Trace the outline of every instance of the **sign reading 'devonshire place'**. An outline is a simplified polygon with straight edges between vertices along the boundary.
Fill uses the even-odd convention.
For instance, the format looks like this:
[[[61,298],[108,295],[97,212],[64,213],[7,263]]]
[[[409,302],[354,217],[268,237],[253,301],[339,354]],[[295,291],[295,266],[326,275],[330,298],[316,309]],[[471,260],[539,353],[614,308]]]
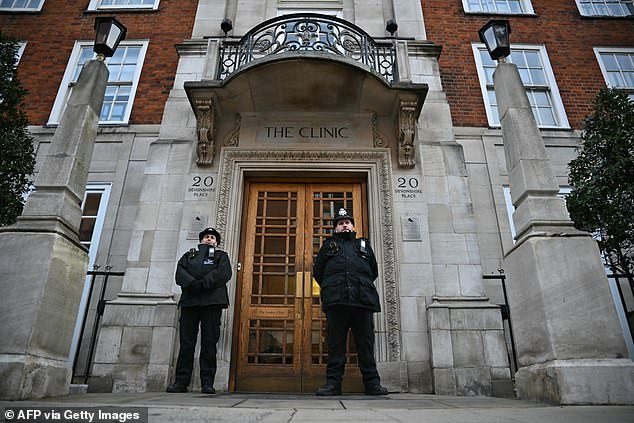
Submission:
[[[211,200],[215,199],[216,189],[217,172],[212,174],[208,174],[192,175],[188,181],[185,200]]]

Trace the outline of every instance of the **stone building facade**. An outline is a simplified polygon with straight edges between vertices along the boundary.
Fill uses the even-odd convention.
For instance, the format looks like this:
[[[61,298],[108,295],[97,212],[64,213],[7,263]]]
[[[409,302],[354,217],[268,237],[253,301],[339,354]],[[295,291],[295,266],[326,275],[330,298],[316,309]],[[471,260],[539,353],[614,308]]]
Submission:
[[[234,276],[229,285],[231,305],[223,315],[216,382],[218,390],[312,392],[323,380],[325,371],[324,318],[319,309],[318,289],[311,277],[312,258],[324,237],[330,234],[334,212],[341,206],[353,210],[359,233],[368,237],[377,255],[381,275],[376,282],[384,310],[375,316],[377,360],[383,383],[392,391],[466,395],[513,395],[514,361],[509,322],[502,315],[504,254],[513,247],[514,228],[509,218],[509,181],[494,103],[486,103],[490,65],[480,53],[476,30],[503,11],[474,10],[474,1],[243,0],[157,1],[116,7],[97,0],[82,4],[45,0],[36,14],[2,10],[0,26],[26,42],[18,73],[29,91],[27,106],[40,162],[45,158],[75,65],[81,62],[83,41],[90,39],[94,15],[113,14],[129,28],[123,59],[108,66],[131,74],[114,85],[128,91],[112,93],[111,110],[99,130],[88,177],[90,186],[103,187],[97,214],[98,241],[91,251],[93,262],[126,273],[109,284],[88,389],[97,392],[162,391],[171,380],[178,348],[178,289],[173,278],[177,258],[196,243],[199,229],[216,226],[233,264]],[[525,67],[535,78],[536,101],[547,98],[540,124],[554,172],[560,186],[567,186],[567,167],[579,140],[580,119],[589,112],[592,93],[605,84],[600,63],[616,51],[634,58],[634,31],[612,29],[615,20],[599,19],[600,34],[583,41],[546,29],[552,15],[569,26],[573,20],[595,34],[595,19],[582,17],[574,2],[523,1],[521,13],[502,13],[511,20],[521,57],[539,64]],[[45,53],[46,21],[66,24],[58,52]],[[360,379],[351,356],[344,390],[357,391]],[[562,60],[566,46],[574,43],[572,65]],[[42,73],[38,61],[49,56],[51,73]],[[631,28],[632,20],[618,19],[619,28]],[[391,19],[399,25],[391,34],[385,26]],[[85,345],[76,341],[81,359],[85,361]],[[93,310],[97,304],[84,302],[81,307]]]

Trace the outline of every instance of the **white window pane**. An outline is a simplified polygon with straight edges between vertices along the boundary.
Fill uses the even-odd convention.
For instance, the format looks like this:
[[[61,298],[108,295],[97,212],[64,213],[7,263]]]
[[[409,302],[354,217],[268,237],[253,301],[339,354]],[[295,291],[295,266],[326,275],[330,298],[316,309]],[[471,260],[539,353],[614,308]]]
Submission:
[[[550,102],[547,93],[540,91],[535,91],[534,94],[535,104],[538,106],[546,106],[550,107]]]
[[[519,73],[523,84],[526,85],[531,85],[532,83],[530,77],[530,75],[528,69],[522,68],[518,68]]]
[[[100,117],[100,121],[105,121],[109,120],[110,112],[112,104],[111,103],[107,103],[104,101],[101,112]]]
[[[622,87],[624,86],[624,82],[622,76],[619,72],[608,72],[608,77],[609,83],[611,86],[618,87]]]
[[[529,67],[536,68],[542,68],[542,64],[537,51],[526,51],[525,54],[526,60]]]
[[[546,77],[544,73],[541,69],[530,69],[530,74],[533,86],[534,85],[547,85],[547,82]]]
[[[114,101],[121,102],[126,102],[129,100],[131,92],[131,87],[129,86],[122,86],[121,88],[120,86],[116,96],[116,100]]]
[[[108,63],[111,64],[118,64],[122,63],[124,55],[128,47],[124,47],[122,46],[118,48],[114,52],[113,56],[108,59]]]
[[[623,12],[619,4],[613,3],[611,3],[607,5],[608,13],[609,15],[616,16],[622,16]]]
[[[27,0],[16,0],[14,3],[13,7],[16,8],[23,8],[26,6],[27,2]]]
[[[135,64],[137,63],[140,52],[140,48],[138,47],[130,47],[126,49],[125,56],[123,63],[124,63],[131,64],[129,63]]]
[[[111,121],[122,121],[125,115],[125,114],[127,103],[115,103],[113,106],[112,112],[110,118]]]
[[[527,66],[525,58],[524,53],[523,51],[512,51],[510,56],[511,60],[511,62],[515,64],[518,67],[525,67]]]
[[[490,106],[491,114],[492,124],[499,124],[500,120],[499,115],[495,93],[493,89],[489,89],[487,93],[488,95],[488,101]]]
[[[624,82],[624,86],[630,88],[634,88],[634,72],[624,72],[623,75]]]
[[[488,84],[493,84],[493,73],[495,72],[495,68],[494,68],[486,67],[488,68],[484,68],[486,80],[487,85]]]
[[[506,1],[497,1],[496,4],[497,11],[502,13],[506,13],[510,12],[510,9],[507,4]]]
[[[614,55],[612,54],[601,54],[601,58],[606,68],[606,70],[610,71],[617,70],[618,68],[616,59]]]
[[[121,69],[121,72],[119,77],[119,81],[132,81],[133,79],[136,68],[136,65],[123,65]]]
[[[523,12],[522,7],[519,1],[514,1],[510,2],[510,8],[512,13],[521,13]]]
[[[541,125],[548,126],[556,126],[556,121],[553,112],[551,108],[538,108],[539,118],[540,123],[541,121]]]
[[[616,56],[616,60],[620,69],[624,71],[631,70],[633,70],[634,67],[632,63],[631,56],[633,55],[625,54],[617,54]]]

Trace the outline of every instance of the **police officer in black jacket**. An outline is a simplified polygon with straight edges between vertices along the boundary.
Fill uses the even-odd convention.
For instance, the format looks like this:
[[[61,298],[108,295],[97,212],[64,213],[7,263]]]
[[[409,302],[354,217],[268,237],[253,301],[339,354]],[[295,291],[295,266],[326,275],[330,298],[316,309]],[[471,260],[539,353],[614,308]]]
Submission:
[[[326,373],[326,383],[315,392],[319,396],[341,395],[341,383],[345,365],[346,342],[348,330],[352,330],[357,350],[360,369],[362,373],[366,395],[387,395],[387,389],[381,386],[374,355],[374,334],[373,313],[380,311],[379,297],[373,281],[378,277],[378,271],[376,259],[367,239],[363,238],[357,239],[354,229],[354,218],[342,207],[335,218],[334,223],[335,233],[323,243],[316,257],[313,268],[314,278],[320,286],[322,306],[327,318],[328,363]]]
[[[221,238],[217,230],[209,227],[199,233],[199,245],[183,255],[178,262],[175,278],[177,284],[181,287],[182,293],[179,304],[181,309],[180,320],[180,348],[176,368],[175,383],[167,387],[167,392],[186,392],[191,379],[195,349],[199,324],[201,329],[201,344],[199,361],[202,393],[215,394],[213,385],[216,371],[216,345],[220,335],[221,310],[228,307],[229,299],[226,285],[232,275],[231,265],[227,254],[217,248]]]

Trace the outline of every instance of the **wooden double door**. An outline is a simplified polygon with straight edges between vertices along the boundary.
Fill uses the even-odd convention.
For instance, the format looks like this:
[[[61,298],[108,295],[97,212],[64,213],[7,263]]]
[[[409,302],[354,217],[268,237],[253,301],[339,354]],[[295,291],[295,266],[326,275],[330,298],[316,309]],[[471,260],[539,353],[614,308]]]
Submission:
[[[313,260],[324,239],[332,234],[334,217],[339,208],[344,207],[355,216],[355,228],[361,237],[365,231],[365,184],[360,181],[349,183],[314,182],[309,183],[261,182],[250,182],[245,190],[246,210],[241,249],[242,270],[238,274],[238,304],[234,329],[236,327],[232,377],[234,389],[238,391],[283,392],[312,392],[324,382],[327,361],[326,320],[321,308],[318,285],[311,275]],[[362,390],[362,385],[351,335],[349,340],[346,372],[343,389],[349,391]]]

